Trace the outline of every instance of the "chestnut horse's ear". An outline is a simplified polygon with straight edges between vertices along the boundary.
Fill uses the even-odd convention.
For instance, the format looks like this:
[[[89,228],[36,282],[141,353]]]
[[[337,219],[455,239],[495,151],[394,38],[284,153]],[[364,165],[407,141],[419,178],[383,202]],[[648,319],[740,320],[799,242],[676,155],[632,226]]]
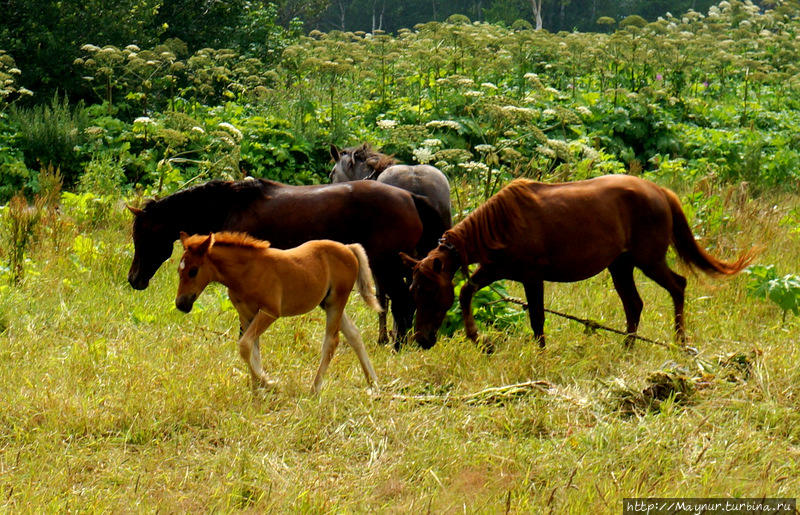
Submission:
[[[335,162],[338,162],[340,158],[340,152],[338,148],[337,148],[335,144],[331,143],[330,146],[330,154],[332,158]]]
[[[212,233],[197,247],[196,252],[202,254],[208,252],[214,244],[214,234]]]
[[[414,268],[419,262],[419,260],[417,260],[406,254],[400,251],[399,255],[404,265],[408,267],[409,268]]]
[[[185,249],[185,241],[189,236],[186,232],[182,231],[180,231],[179,236],[180,240],[184,247]]]
[[[138,216],[142,214],[143,210],[139,208],[126,204],[127,209],[135,216]]]

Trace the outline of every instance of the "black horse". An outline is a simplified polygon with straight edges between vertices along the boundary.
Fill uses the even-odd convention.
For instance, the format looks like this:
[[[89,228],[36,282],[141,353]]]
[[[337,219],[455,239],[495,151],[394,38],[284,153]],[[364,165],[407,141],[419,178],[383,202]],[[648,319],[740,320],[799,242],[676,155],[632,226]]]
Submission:
[[[360,243],[366,250],[377,284],[392,299],[392,312],[398,328],[396,347],[401,344],[411,326],[414,306],[409,297],[407,282],[409,274],[399,258],[399,252],[410,252],[420,256],[432,247],[443,231],[435,210],[424,197],[372,181],[332,185],[292,186],[265,180],[246,180],[237,182],[213,181],[181,191],[159,200],[148,201],[142,209],[129,208],[135,215],[133,226],[134,255],[128,276],[129,282],[134,289],[144,290],[161,264],[169,258],[181,231],[191,234],[204,234],[221,231],[240,231],[270,242],[274,248],[291,248],[313,239],[328,239],[346,243]]]

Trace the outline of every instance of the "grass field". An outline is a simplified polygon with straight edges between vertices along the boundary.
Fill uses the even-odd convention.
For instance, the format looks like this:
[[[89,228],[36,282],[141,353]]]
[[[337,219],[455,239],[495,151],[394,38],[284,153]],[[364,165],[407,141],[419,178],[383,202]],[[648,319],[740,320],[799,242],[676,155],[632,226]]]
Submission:
[[[341,345],[318,398],[309,395],[323,331],[323,311],[277,322],[261,339],[265,370],[282,383],[277,391],[254,395],[249,388],[247,371],[236,350],[237,320],[221,286],[208,289],[189,316],[174,309],[177,251],[144,292],[133,291],[125,280],[132,252],[127,216],[120,209],[103,229],[79,228],[68,222],[41,238],[19,287],[0,285],[0,510],[31,512],[231,511],[362,512],[620,512],[622,498],[637,496],[797,496],[800,491],[800,320],[790,314],[783,325],[776,305],[746,295],[747,276],[720,281],[689,275],[686,322],[691,345],[701,351],[697,357],[642,342],[626,351],[620,337],[603,332],[587,336],[580,325],[550,315],[547,320],[548,347],[542,350],[532,344],[529,326],[491,336],[498,346],[494,355],[484,355],[461,335],[440,341],[430,352],[409,348],[397,354],[375,344],[377,319],[355,295],[348,310],[362,330],[383,394],[370,397],[353,351]],[[790,210],[798,208],[800,196],[772,196],[725,205],[732,220],[707,244],[715,254],[729,259],[749,244],[765,244],[759,263],[775,264],[782,273],[800,273],[800,236],[796,226],[779,223]],[[582,283],[546,286],[546,306],[622,328],[625,317],[607,272]],[[640,334],[669,342],[673,308],[666,292],[637,273],[645,306]],[[511,398],[481,397],[483,402],[467,403],[457,397],[533,379],[546,385]],[[658,371],[685,390],[646,406],[648,378]],[[422,401],[400,396],[433,395]]]

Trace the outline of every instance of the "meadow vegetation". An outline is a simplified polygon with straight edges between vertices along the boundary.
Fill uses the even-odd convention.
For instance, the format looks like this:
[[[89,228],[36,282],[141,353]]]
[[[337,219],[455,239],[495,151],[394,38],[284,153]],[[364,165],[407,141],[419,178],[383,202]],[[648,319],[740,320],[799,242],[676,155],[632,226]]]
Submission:
[[[98,104],[74,106],[59,96],[37,108],[20,107],[18,99],[31,93],[15,85],[19,71],[10,55],[0,56],[0,249],[0,506],[9,511],[339,511],[619,512],[624,496],[795,496],[800,488],[800,318],[800,180],[799,12],[794,2],[778,2],[766,12],[747,2],[725,1],[708,11],[644,23],[632,19],[610,34],[557,33],[470,23],[428,23],[393,35],[333,32],[291,36],[272,51],[281,53],[273,64],[221,48],[188,53],[177,39],[152,48],[84,46],[80,66],[98,95]],[[261,339],[265,371],[281,383],[277,391],[252,394],[237,348],[237,316],[222,287],[207,289],[188,316],[174,308],[178,247],[144,292],[133,291],[125,280],[133,251],[126,205],[214,178],[239,179],[245,174],[294,183],[324,182],[330,169],[327,144],[347,145],[367,140],[404,161],[436,164],[451,178],[456,221],[511,179],[574,180],[615,172],[641,175],[678,191],[697,238],[715,255],[729,259],[753,245],[763,245],[757,267],[723,282],[687,273],[687,334],[698,355],[641,342],[626,350],[621,338],[548,315],[546,349],[535,347],[526,316],[488,291],[478,299],[480,318],[497,351],[489,356],[465,339],[454,310],[444,338],[430,351],[377,346],[376,317],[354,298],[347,310],[360,328],[383,390],[370,396],[352,350],[340,346],[319,396],[308,395],[324,328],[322,311],[276,322]],[[622,329],[625,314],[606,272],[583,283],[546,285],[545,306]],[[636,273],[644,304],[640,335],[671,342],[672,303],[663,289]],[[466,403],[463,396],[529,380],[537,384],[507,396],[483,394]],[[507,293],[522,298],[521,287],[505,282]]]

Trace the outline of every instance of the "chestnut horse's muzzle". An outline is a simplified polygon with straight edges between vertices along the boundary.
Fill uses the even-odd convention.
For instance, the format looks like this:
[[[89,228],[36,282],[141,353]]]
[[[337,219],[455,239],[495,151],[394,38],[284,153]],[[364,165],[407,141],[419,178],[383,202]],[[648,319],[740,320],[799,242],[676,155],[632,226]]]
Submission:
[[[197,294],[187,294],[183,295],[179,295],[176,299],[176,307],[181,311],[187,313],[191,311],[194,302],[197,298]]]

